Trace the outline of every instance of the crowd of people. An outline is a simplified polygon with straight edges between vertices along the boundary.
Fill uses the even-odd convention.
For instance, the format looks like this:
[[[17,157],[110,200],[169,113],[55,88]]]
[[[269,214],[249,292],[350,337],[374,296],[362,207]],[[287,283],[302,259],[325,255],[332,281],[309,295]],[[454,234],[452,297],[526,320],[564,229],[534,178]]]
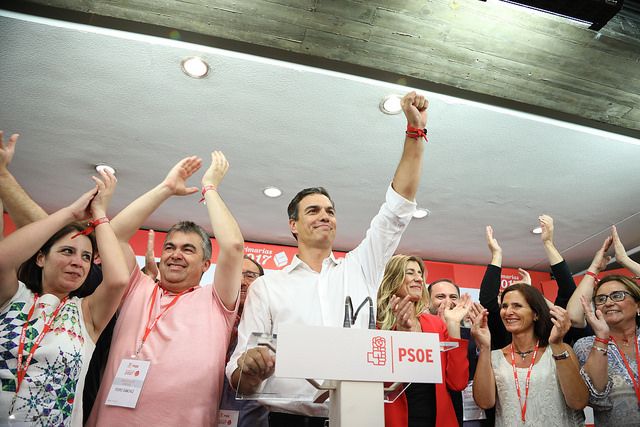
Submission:
[[[101,172],[89,190],[61,210],[48,214],[30,198],[9,170],[19,135],[0,136],[0,209],[8,213],[17,229],[0,240],[0,426],[135,426],[218,425],[219,411],[234,412],[236,426],[325,426],[329,415],[326,403],[314,403],[315,388],[306,381],[274,377],[276,356],[269,346],[247,346],[253,333],[277,334],[279,326],[290,323],[313,326],[342,327],[345,297],[375,300],[377,329],[438,335],[440,341],[457,343],[454,349],[441,353],[442,384],[410,383],[398,398],[385,404],[384,421],[386,426],[583,426],[585,406],[592,406],[596,426],[640,426],[640,287],[635,277],[604,275],[611,246],[618,261],[635,276],[640,276],[640,265],[629,258],[614,226],[577,287],[568,266],[555,246],[553,218],[541,215],[542,244],[558,286],[557,300],[550,302],[532,283],[527,271],[520,270],[521,280],[500,291],[502,250],[491,226],[485,230],[491,258],[480,286],[479,303],[471,300],[450,277],[427,282],[428,274],[422,258],[394,253],[415,210],[426,137],[428,100],[412,91],[401,102],[407,125],[402,153],[384,201],[360,244],[342,258],[333,257],[332,248],[336,232],[336,207],[324,187],[303,188],[287,208],[290,229],[299,250],[288,267],[266,274],[259,263],[245,255],[242,231],[220,195],[229,165],[223,153],[212,151],[210,163],[201,178],[201,188],[187,184],[204,163],[195,155],[178,161],[163,180],[111,218],[107,212],[118,181],[112,173]],[[140,268],[129,241],[152,213],[169,198],[201,192],[219,250],[211,285],[199,286],[212,261],[211,239],[202,227],[186,219],[168,229],[158,263],[154,253],[154,233],[150,231],[144,269]],[[268,380],[269,387],[297,399],[237,399],[239,395],[258,394]],[[369,328],[366,316],[359,316],[353,327]]]

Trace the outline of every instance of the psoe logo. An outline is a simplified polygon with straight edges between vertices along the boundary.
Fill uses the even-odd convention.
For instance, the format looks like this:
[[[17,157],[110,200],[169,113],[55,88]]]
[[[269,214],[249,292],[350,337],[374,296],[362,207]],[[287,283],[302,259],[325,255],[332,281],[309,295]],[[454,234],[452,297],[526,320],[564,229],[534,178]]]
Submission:
[[[372,351],[367,352],[367,363],[377,366],[382,366],[386,365],[387,358],[386,349],[386,341],[384,337],[380,336],[376,336],[372,338]]]

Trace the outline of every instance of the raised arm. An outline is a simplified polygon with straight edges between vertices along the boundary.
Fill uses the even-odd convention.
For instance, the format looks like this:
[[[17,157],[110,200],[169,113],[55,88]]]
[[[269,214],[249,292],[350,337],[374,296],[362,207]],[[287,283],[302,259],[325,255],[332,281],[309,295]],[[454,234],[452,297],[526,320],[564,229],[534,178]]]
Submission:
[[[576,286],[569,268],[560,253],[555,246],[553,241],[554,233],[554,223],[553,218],[548,215],[540,215],[539,219],[542,232],[541,237],[546,255],[558,286],[558,293],[554,304],[565,309],[571,296],[575,290]]]
[[[165,201],[172,196],[177,195],[182,196],[197,193],[198,187],[186,187],[186,180],[201,167],[202,160],[195,156],[191,156],[183,159],[172,168],[162,182],[152,189],[139,197],[113,218],[111,225],[122,247],[126,257],[128,266],[130,272],[136,267],[136,259],[128,244],[129,240],[136,232],[147,218]]]
[[[471,333],[477,345],[478,358],[473,383],[473,396],[476,403],[481,409],[488,409],[495,406],[496,392],[495,378],[491,362],[491,334],[488,325],[488,312],[485,310],[474,319]]]
[[[613,248],[614,246],[616,260],[623,266],[632,272],[636,276],[640,276],[640,264],[632,260],[627,254],[623,244],[620,239],[615,226],[612,226],[612,230]]]
[[[501,281],[502,250],[494,236],[492,226],[486,226],[486,236],[487,244],[492,256],[490,265],[488,265],[482,280],[479,295],[480,304],[488,310],[488,327],[490,328],[492,337],[492,349],[503,348],[510,340],[510,336],[505,329],[500,316],[500,307],[498,297],[500,289]]]
[[[589,397],[589,393],[585,383],[580,374],[580,367],[576,356],[572,348],[567,344],[563,342],[564,337],[571,327],[571,322],[566,311],[562,307],[554,306],[550,308],[551,319],[553,326],[549,338],[549,346],[553,355],[558,356],[568,353],[569,357],[557,359],[554,356],[554,361],[556,368],[556,374],[567,406],[575,410],[582,410],[587,404]]]
[[[239,226],[220,196],[218,190],[219,186],[229,167],[228,163],[223,153],[215,150],[211,155],[211,165],[202,178],[202,183],[205,201],[214,234],[219,247],[218,257],[214,277],[214,287],[225,306],[230,310],[234,309],[239,293],[241,282],[244,242]]]
[[[422,137],[411,137],[407,135],[405,138],[403,152],[392,181],[392,186],[395,191],[407,200],[412,201],[415,199],[422,169],[422,161],[424,149],[424,142]],[[427,121],[427,115],[428,101],[424,96],[416,94],[416,92],[410,92],[402,98],[401,103],[403,111],[407,119],[408,125],[416,129],[425,129]]]
[[[608,370],[608,344],[610,337],[610,329],[604,318],[602,311],[598,309],[594,312],[590,302],[583,297],[580,301],[585,313],[585,318],[593,330],[596,337],[584,364],[584,372],[589,379],[592,386],[597,393],[604,393],[610,380]]]
[[[584,297],[586,301],[591,301],[594,293],[594,288],[598,274],[605,269],[610,259],[606,254],[614,239],[610,236],[605,239],[602,246],[596,253],[586,273],[575,291],[572,295],[567,305],[567,309],[571,322],[574,327],[584,328],[586,326],[585,313],[581,301],[581,297]]]
[[[109,222],[96,225],[95,232],[98,249],[101,260],[103,281],[90,296],[86,297],[83,302],[83,309],[86,323],[92,337],[95,342],[116,311],[129,280],[129,273],[125,257],[118,240]],[[98,188],[98,192],[91,202],[90,207],[91,216],[95,220],[107,217],[107,209],[116,186],[116,177],[106,172],[101,172],[101,179],[94,178]]]
[[[147,246],[145,254],[145,266],[144,273],[146,274],[154,280],[158,279],[159,270],[155,259],[155,233],[153,229],[149,229],[147,239]]]
[[[17,228],[19,228],[38,220],[45,218],[47,214],[38,204],[33,201],[8,170],[8,166],[14,156],[16,144],[19,138],[19,134],[13,134],[5,144],[3,138],[3,132],[0,130],[0,196],[9,215]]]
[[[18,286],[17,271],[21,264],[35,254],[50,237],[61,228],[70,222],[84,219],[89,216],[88,207],[90,202],[96,193],[98,188],[93,188],[67,207],[63,208],[51,215],[17,230],[0,242],[0,306],[14,295]]]
[[[499,311],[498,296],[500,285],[500,281],[502,258],[502,250],[493,234],[493,230],[491,226],[487,226],[485,232],[488,247],[491,253],[491,261],[486,270],[480,288],[480,303],[490,312]]]

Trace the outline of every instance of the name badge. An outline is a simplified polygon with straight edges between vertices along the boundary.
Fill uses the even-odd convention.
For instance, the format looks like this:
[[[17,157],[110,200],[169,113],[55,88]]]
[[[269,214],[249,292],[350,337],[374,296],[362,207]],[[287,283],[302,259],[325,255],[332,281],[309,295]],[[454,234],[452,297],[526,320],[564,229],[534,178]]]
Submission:
[[[484,410],[478,407],[473,398],[473,393],[472,389],[473,385],[473,381],[470,381],[468,385],[462,393],[463,409],[463,421],[478,420],[482,420],[486,419],[486,415]]]
[[[233,410],[219,410],[218,415],[218,427],[237,427],[239,416],[239,411]]]
[[[106,401],[106,405],[117,406],[131,408],[135,408],[141,392],[150,365],[150,361],[135,359],[123,359],[119,367],[107,397]]]

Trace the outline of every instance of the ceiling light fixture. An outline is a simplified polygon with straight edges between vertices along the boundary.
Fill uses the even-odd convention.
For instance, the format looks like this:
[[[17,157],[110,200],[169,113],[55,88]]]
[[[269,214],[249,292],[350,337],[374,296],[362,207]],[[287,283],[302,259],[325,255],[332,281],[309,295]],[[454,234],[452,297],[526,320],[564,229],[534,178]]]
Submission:
[[[531,232],[532,234],[537,235],[542,234],[542,228],[540,227],[536,227],[531,230]]]
[[[392,115],[398,114],[402,111],[401,104],[401,97],[398,95],[386,95],[381,101],[379,105],[379,110],[385,114]]]
[[[208,74],[209,70],[209,66],[202,58],[196,57],[190,57],[184,59],[181,63],[181,67],[183,72],[190,77],[197,78],[204,78]]]
[[[270,198],[276,198],[282,195],[282,191],[279,188],[271,186],[264,189],[263,192],[264,195]]]
[[[427,209],[421,208],[417,208],[415,212],[413,214],[413,218],[419,219],[424,218],[430,215],[430,211]]]
[[[98,173],[102,173],[100,172],[104,171],[108,172],[115,176],[116,174],[116,169],[109,165],[105,164],[98,164],[96,166],[95,164],[95,169]]]

